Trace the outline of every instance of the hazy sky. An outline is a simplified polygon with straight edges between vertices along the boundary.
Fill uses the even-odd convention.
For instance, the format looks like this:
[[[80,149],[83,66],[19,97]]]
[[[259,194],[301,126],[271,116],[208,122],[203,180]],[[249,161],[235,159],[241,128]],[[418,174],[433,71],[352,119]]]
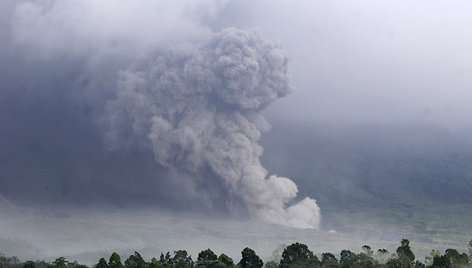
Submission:
[[[472,23],[467,11],[472,5],[466,1],[443,2],[439,1],[400,1],[390,2],[366,1],[299,1],[295,3],[284,1],[266,1],[250,2],[239,1],[228,5],[219,21],[224,26],[236,23],[245,27],[257,27],[269,37],[281,40],[290,57],[293,80],[298,92],[272,106],[271,111],[284,118],[345,123],[400,123],[410,122],[439,124],[451,127],[460,127],[470,124],[469,116],[471,112],[469,106],[472,61],[468,50],[471,46],[472,37],[468,29]]]
[[[299,89],[299,94],[294,94],[290,103],[297,118],[303,114],[315,120],[325,120],[343,123],[358,122],[379,122],[384,124],[410,122],[439,124],[452,127],[470,126],[468,101],[470,97],[469,87],[471,80],[471,58],[468,52],[472,39],[467,29],[472,22],[466,11],[470,8],[470,3],[463,1],[448,3],[436,1],[416,1],[412,3],[400,2],[382,3],[374,1],[363,1],[355,3],[334,1],[322,6],[315,6],[292,8],[288,7],[280,8],[294,14],[301,14],[292,26],[286,26],[280,35],[287,36],[286,47],[291,53],[294,80]],[[281,17],[291,18],[287,13]]]
[[[264,149],[257,143],[261,135],[270,135],[270,123],[291,122],[293,127],[326,124],[342,127],[373,125],[402,126],[435,126],[451,131],[471,128],[471,101],[472,63],[471,3],[467,1],[236,1],[201,0],[197,1],[9,1],[0,3],[0,203],[59,208],[63,211],[84,210],[91,208],[147,208],[171,211],[197,211],[204,214],[243,218],[249,217],[293,227],[319,227],[320,218],[315,196],[296,196],[297,188],[289,178],[275,177],[258,161]]]

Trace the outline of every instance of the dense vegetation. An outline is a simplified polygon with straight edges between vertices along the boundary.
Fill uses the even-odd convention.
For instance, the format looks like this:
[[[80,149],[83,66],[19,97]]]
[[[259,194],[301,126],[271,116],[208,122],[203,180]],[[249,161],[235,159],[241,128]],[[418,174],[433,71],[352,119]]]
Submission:
[[[355,268],[359,267],[376,268],[424,268],[428,267],[435,268],[461,268],[472,267],[472,239],[468,245],[468,253],[460,253],[454,249],[447,249],[443,255],[437,250],[432,250],[423,263],[417,259],[411,249],[409,240],[404,238],[394,254],[384,249],[379,249],[375,253],[369,245],[364,245],[361,252],[357,254],[348,250],[342,250],[338,258],[332,253],[323,253],[319,259],[305,244],[295,243],[290,245],[285,248],[279,260],[272,260],[264,263],[254,250],[246,247],[241,253],[241,260],[236,265],[231,258],[225,254],[218,256],[210,249],[202,250],[195,261],[191,257],[186,250],[176,250],[172,255],[168,252],[160,255],[159,259],[153,258],[148,262],[137,252],[127,258],[123,263],[119,254],[115,252],[111,254],[108,261],[103,257],[92,267],[99,268],[225,268],[229,267],[244,268],[302,268],[306,267],[323,268]],[[87,266],[75,262],[68,262],[63,256],[50,263],[43,261],[31,261],[21,262],[17,257],[6,257],[0,254],[0,268],[87,268]]]

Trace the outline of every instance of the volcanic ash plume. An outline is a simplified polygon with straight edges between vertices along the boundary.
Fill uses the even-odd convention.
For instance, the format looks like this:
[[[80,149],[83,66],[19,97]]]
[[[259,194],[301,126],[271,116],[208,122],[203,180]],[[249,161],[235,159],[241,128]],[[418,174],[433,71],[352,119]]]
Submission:
[[[189,51],[172,51],[159,52],[151,59],[120,72],[118,84],[117,98],[107,103],[105,115],[110,126],[109,139],[114,144],[123,144],[134,142],[151,145],[157,162],[164,166],[190,174],[195,178],[205,179],[205,171],[209,169],[222,179],[229,192],[244,202],[250,215],[266,222],[301,228],[319,228],[320,212],[315,200],[308,198],[287,207],[288,203],[297,196],[297,186],[289,178],[270,176],[259,160],[263,150],[257,142],[260,136],[260,132],[267,124],[259,112],[272,102],[290,92],[289,79],[287,72],[287,59],[283,52],[276,44],[263,38],[254,32],[247,32],[230,28],[212,36],[209,41],[200,47]]]

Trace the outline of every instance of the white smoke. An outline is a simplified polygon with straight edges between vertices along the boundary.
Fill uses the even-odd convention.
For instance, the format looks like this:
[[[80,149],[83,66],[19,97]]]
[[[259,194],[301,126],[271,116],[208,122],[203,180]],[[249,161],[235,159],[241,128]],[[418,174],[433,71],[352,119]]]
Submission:
[[[208,166],[223,180],[230,193],[244,201],[251,215],[267,222],[300,228],[319,228],[320,212],[315,200],[307,198],[291,206],[287,206],[290,201],[296,197],[298,188],[290,179],[267,174],[259,159],[264,149],[257,143],[260,136],[260,127],[263,117],[258,113],[272,102],[290,92],[289,77],[287,73],[287,58],[281,48],[276,44],[263,38],[254,31],[242,31],[231,28],[214,35],[200,47],[190,51],[159,51],[145,63],[137,63],[132,67],[120,72],[118,86],[117,98],[108,102],[105,117],[110,124],[109,138],[115,144],[128,144],[134,140],[140,141],[149,139],[157,162],[162,165],[189,173],[198,179],[205,175],[202,170]]]

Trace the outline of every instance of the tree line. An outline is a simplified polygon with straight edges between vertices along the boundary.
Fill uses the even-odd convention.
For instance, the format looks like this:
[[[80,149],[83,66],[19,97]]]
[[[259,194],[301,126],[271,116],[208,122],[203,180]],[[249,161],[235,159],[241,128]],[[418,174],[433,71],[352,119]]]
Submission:
[[[472,239],[468,245],[468,253],[460,253],[454,249],[446,249],[443,255],[438,251],[433,249],[423,262],[417,260],[411,249],[409,240],[403,239],[394,254],[385,249],[378,249],[375,253],[369,245],[363,245],[361,253],[355,253],[349,250],[342,250],[339,255],[339,259],[332,253],[322,253],[319,259],[306,245],[298,242],[290,245],[285,248],[279,260],[272,260],[264,263],[252,248],[245,247],[241,253],[241,260],[235,264],[232,259],[224,253],[218,256],[210,249],[202,250],[195,261],[191,257],[186,250],[178,250],[173,252],[161,253],[159,258],[153,258],[148,262],[136,251],[123,262],[119,254],[114,251],[108,259],[102,258],[92,268],[385,268],[472,268]],[[61,256],[51,263],[43,261],[31,261],[21,262],[17,257],[6,257],[0,253],[0,268],[88,268],[88,266],[75,262],[70,262]]]

